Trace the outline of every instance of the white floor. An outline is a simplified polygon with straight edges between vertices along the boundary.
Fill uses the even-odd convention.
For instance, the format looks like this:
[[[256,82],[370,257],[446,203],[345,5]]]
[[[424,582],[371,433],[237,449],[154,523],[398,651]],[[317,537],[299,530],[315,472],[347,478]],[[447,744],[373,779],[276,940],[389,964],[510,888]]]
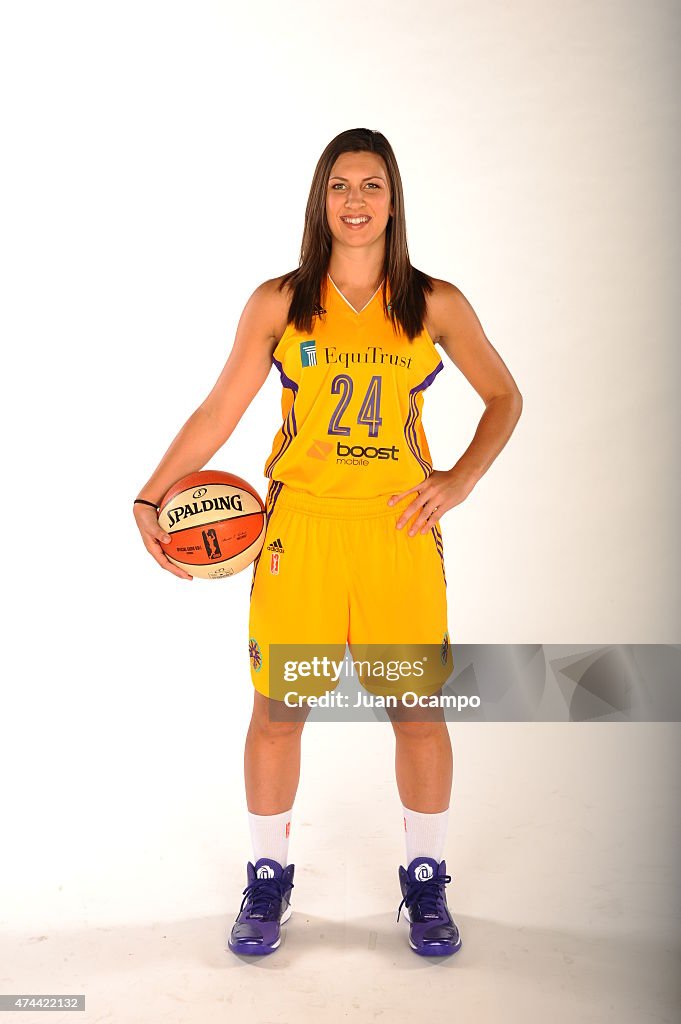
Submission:
[[[230,844],[228,859],[209,850],[177,869],[172,888],[180,892],[201,872],[213,877],[219,894],[211,913],[173,918],[173,891],[168,891],[168,914],[154,924],[111,925],[91,920],[82,928],[4,931],[0,943],[0,992],[86,993],[86,1013],[52,1013],[51,1021],[212,1024],[224,1020],[262,1024],[413,1021],[517,1024],[640,1024],[679,1021],[680,988],[679,810],[681,799],[678,726],[651,724],[452,724],[455,775],[446,858],[453,881],[447,888],[449,903],[462,931],[463,949],[452,958],[431,961],[414,955],[407,946],[407,925],[395,921],[400,898],[396,869],[404,854],[392,759],[392,731],[376,724],[310,724],[304,733],[302,778],[294,812],[289,860],[296,864],[293,910],[280,950],[264,959],[235,958],[223,946],[245,884],[246,826],[239,826],[240,845]],[[234,815],[243,813],[240,787],[230,787]],[[12,1021],[35,1021],[35,1014],[13,1013]],[[206,821],[216,809],[205,803]]]

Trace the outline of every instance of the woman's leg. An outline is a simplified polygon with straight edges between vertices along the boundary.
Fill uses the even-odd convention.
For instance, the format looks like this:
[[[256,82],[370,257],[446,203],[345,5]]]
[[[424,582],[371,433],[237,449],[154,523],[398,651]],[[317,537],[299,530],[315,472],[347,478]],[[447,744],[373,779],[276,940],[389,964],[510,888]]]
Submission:
[[[279,947],[281,940],[281,926],[291,915],[290,899],[293,886],[294,864],[288,864],[288,850],[290,818],[299,780],[300,762],[300,740],[305,720],[271,721],[269,712],[275,703],[254,689],[254,705],[245,745],[244,762],[249,824],[253,846],[253,862],[247,865],[248,886],[243,891],[245,898],[228,939],[228,948],[237,954],[262,955],[271,953]]]
[[[296,713],[289,721],[271,721],[269,708],[276,703],[254,689],[254,702],[251,720],[245,741],[244,770],[248,812],[259,815],[270,815],[279,814],[292,808],[299,783],[300,769],[301,736],[305,720],[300,709],[294,709]]]
[[[453,765],[451,741],[445,720],[403,721],[392,719],[396,742],[395,755],[395,770],[398,789],[403,806],[422,813],[438,813],[448,809],[451,795]]]
[[[407,864],[411,864],[417,858],[428,857],[439,863],[443,856],[447,831],[452,780],[452,754],[450,738],[445,721],[437,717],[433,720],[407,721],[392,720],[396,741],[395,766],[397,783],[402,805]]]
[[[447,905],[444,886],[453,879],[447,874],[444,856],[452,778],[452,751],[446,721],[436,719],[432,721],[392,721],[396,739],[396,777],[403,806],[406,849],[406,868],[400,867],[399,874],[403,900],[399,907],[406,905],[408,912],[410,947],[420,955],[447,956],[456,952],[462,946],[460,933]]]

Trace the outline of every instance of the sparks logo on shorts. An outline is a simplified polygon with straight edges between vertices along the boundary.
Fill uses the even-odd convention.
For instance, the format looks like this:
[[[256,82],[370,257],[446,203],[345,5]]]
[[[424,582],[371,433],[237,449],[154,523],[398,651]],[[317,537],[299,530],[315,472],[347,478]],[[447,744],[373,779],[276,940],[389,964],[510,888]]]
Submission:
[[[307,456],[321,460],[325,460],[331,451],[333,447],[331,443],[322,440],[314,439],[313,443],[307,451]]]
[[[249,638],[249,656],[252,669],[257,672],[262,668],[262,655],[260,647],[256,639],[252,638]]]
[[[270,572],[272,574],[279,574],[279,564],[280,554],[275,552],[271,553]]]
[[[316,340],[312,339],[300,343],[301,367],[317,366]]]
[[[448,655],[449,645],[449,639],[448,634],[446,631],[441,642],[440,654],[442,663],[446,664]]]
[[[433,869],[428,863],[422,863],[415,869],[414,874],[415,879],[421,882],[429,880],[433,877]]]

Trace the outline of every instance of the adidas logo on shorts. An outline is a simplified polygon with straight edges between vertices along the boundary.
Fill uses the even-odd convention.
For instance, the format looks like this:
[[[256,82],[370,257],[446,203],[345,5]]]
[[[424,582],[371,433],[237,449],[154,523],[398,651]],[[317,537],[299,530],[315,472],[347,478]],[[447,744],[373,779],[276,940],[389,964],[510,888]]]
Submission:
[[[270,572],[273,576],[279,574],[280,567],[279,563],[281,554],[285,552],[280,538],[277,538],[267,545],[267,549],[272,552],[270,559]]]

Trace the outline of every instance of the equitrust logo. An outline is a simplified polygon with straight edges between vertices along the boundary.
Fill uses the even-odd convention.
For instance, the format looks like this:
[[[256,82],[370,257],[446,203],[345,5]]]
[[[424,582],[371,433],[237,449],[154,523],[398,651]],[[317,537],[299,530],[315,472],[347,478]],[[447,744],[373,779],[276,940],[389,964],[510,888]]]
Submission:
[[[322,362],[328,365],[340,365],[347,369],[353,364],[390,366],[409,369],[412,363],[412,356],[384,350],[381,346],[367,345],[363,350],[339,349],[334,345],[322,347]]]
[[[300,343],[301,367],[317,366],[316,340],[312,339]]]

